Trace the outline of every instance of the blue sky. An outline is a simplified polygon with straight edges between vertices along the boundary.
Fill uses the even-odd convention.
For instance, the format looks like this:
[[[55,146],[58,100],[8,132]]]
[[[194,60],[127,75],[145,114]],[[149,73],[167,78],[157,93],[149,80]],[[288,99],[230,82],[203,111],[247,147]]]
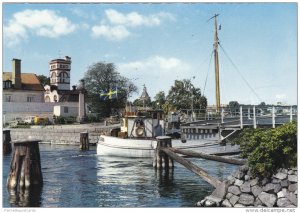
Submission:
[[[49,75],[48,62],[53,59],[68,55],[72,58],[71,85],[77,84],[87,70],[90,65],[99,61],[114,63],[119,73],[133,80],[141,92],[144,83],[152,99],[159,91],[168,92],[175,79],[190,79],[195,76],[191,82],[203,92],[207,73],[208,77],[205,92],[209,104],[215,104],[215,89],[213,63],[209,64],[213,45],[213,21],[206,21],[218,12],[218,22],[222,27],[219,33],[220,42],[226,53],[219,48],[220,71],[221,103],[226,104],[233,100],[247,104],[258,104],[263,101],[269,104],[280,102],[287,104],[297,104],[297,3],[186,3],[160,3],[152,4],[132,3],[110,4],[100,3],[82,4],[78,3],[72,4],[26,4],[22,3],[14,4],[3,3],[2,8],[3,36],[2,63],[3,71],[11,71],[11,58],[18,58],[22,60],[22,72]],[[131,99],[135,99],[139,94],[135,94]],[[229,56],[235,66],[228,60]]]

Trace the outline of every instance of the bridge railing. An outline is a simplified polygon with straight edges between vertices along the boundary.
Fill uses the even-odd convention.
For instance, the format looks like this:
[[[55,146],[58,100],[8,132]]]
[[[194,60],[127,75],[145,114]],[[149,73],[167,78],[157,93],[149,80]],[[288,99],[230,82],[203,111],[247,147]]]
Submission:
[[[276,125],[280,125],[297,119],[297,105],[289,106],[285,106],[267,105],[263,106],[259,105],[243,105],[235,107],[221,107],[218,111],[216,108],[198,109],[194,109],[192,110],[186,109],[185,112],[188,117],[185,122],[198,123],[213,123],[238,125],[242,128],[246,125],[253,125],[254,129],[259,125],[272,125],[273,129]]]

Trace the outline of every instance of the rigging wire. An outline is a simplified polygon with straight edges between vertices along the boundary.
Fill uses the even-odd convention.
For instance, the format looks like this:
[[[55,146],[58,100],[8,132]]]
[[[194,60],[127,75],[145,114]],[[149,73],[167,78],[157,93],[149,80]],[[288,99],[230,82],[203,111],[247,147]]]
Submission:
[[[207,82],[210,69],[212,58],[213,52],[215,51],[212,50],[210,58],[208,70],[206,76],[205,82],[203,90],[203,95],[201,96],[204,96]]]
[[[226,52],[220,43],[219,41],[219,46],[220,46],[223,52],[228,59],[231,63],[240,76],[244,81],[253,93],[257,98],[260,102],[261,100],[261,99],[255,91],[250,85],[246,79],[244,77],[237,67]]]

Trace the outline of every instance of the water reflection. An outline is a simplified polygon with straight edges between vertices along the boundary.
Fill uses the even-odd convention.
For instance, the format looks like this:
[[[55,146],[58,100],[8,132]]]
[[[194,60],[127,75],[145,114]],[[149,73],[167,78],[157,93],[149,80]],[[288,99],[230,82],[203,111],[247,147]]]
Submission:
[[[18,190],[16,189],[8,189],[9,201],[9,202],[11,205],[11,207],[40,207],[41,205],[42,187],[36,186],[35,187],[25,188],[27,189],[23,188]]]

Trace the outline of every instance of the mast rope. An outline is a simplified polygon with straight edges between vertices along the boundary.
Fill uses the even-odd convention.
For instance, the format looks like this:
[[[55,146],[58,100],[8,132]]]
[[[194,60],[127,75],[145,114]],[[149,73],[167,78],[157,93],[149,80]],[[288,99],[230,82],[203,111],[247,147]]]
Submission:
[[[240,76],[250,89],[260,102],[261,100],[261,98],[259,96],[251,86],[248,81],[247,81],[239,70],[238,68],[231,59],[224,49],[220,43],[221,42],[218,42],[223,52],[227,58],[233,66]]]
[[[212,59],[213,53],[215,51],[212,50],[210,58],[208,70],[206,76],[205,82],[203,90],[203,95],[201,96],[204,96],[207,82],[210,69]]]

